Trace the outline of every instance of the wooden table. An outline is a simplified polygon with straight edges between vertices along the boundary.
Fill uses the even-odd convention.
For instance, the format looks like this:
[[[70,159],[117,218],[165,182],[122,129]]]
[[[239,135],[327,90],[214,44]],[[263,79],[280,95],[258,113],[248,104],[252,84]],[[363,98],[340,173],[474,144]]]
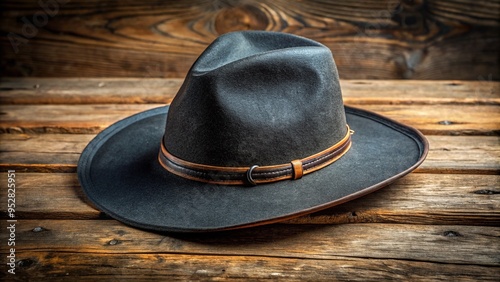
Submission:
[[[483,81],[398,81],[342,80],[345,103],[377,112],[419,128],[430,140],[430,151],[427,159],[418,170],[384,189],[359,199],[315,214],[279,224],[221,233],[205,234],[157,234],[132,228],[110,218],[87,203],[75,174],[77,161],[82,150],[96,133],[118,120],[137,112],[160,106],[171,101],[182,81],[177,79],[79,79],[4,78],[0,84],[1,113],[0,117],[1,195],[2,216],[1,223],[2,276],[15,280],[85,280],[213,280],[350,280],[363,281],[383,279],[393,280],[500,281],[500,89],[500,83]],[[7,274],[6,256],[10,254],[7,244],[10,233],[5,231],[10,224],[6,210],[8,170],[15,170],[16,191],[15,224],[15,275]]]

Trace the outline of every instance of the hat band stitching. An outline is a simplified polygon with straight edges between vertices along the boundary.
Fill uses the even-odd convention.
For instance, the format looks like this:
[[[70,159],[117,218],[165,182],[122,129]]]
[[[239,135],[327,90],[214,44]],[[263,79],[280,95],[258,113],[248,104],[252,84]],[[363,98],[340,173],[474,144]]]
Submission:
[[[242,182],[247,177],[243,177],[241,173],[232,173],[234,174],[216,172],[218,173],[211,172],[213,173],[203,172],[194,170],[183,167],[167,159],[160,162],[168,161],[170,166],[175,166],[177,169],[168,169],[174,167],[164,166],[167,170],[179,176],[186,178],[203,182],[222,184],[246,184]],[[254,178],[258,181],[264,179],[261,177],[271,175],[277,175],[273,177],[269,177],[265,178],[266,182],[272,182],[280,180],[290,179],[292,178],[283,178],[284,176],[291,175],[292,169],[290,168],[269,172],[256,172],[252,174],[252,178]],[[319,169],[321,167],[312,166],[302,170],[307,174],[314,171]],[[323,167],[327,165],[332,163],[326,163]],[[348,151],[345,149],[344,153]],[[311,171],[314,167],[316,169]],[[332,157],[335,154],[331,154]],[[308,163],[312,165],[312,162]],[[231,178],[229,179],[223,179],[225,178]],[[259,182],[255,182],[258,184]],[[234,182],[237,181],[238,183]]]
[[[174,174],[184,178],[207,183],[227,185],[242,185],[249,184],[253,185],[273,182],[290,179],[298,179],[305,175],[313,172],[331,164],[344,155],[351,147],[351,136],[353,132],[347,127],[347,132],[344,138],[332,146],[318,153],[300,160],[295,160],[287,164],[255,167],[226,167],[206,165],[188,162],[172,155],[168,152],[162,142],[158,159],[163,168]],[[301,168],[295,167],[292,162],[297,162],[301,161]],[[246,175],[250,170],[251,176]],[[295,175],[301,176],[296,178]]]
[[[316,166],[317,163],[323,160],[335,156],[338,151],[334,151],[334,152],[316,159],[311,160],[307,162],[303,162],[302,165],[305,171],[306,171]],[[193,174],[204,175],[209,176],[215,173],[204,172],[200,171],[193,170],[195,169],[190,169],[176,163],[171,160],[165,155],[167,161],[171,164],[181,169],[186,170],[190,170]],[[255,176],[262,176],[280,174],[284,172],[291,173],[293,168],[285,168],[279,170],[264,172],[254,172]],[[217,172],[216,175],[220,177],[229,177],[237,175],[237,173],[232,173],[227,172],[223,173]],[[339,152],[344,149],[350,143],[346,142],[339,148]]]
[[[346,150],[350,149],[345,147],[349,146],[350,148],[351,143],[349,138],[349,142],[345,142],[338,150],[317,159],[313,160],[303,163],[303,166],[304,170],[308,170],[315,167],[325,159],[330,158],[328,157],[333,157],[340,152],[341,152],[344,150],[348,151]]]

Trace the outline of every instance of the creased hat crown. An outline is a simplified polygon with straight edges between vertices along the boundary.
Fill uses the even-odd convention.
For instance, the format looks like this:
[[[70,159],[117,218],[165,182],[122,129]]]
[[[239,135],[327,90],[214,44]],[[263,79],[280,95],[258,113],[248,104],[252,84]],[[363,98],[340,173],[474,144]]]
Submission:
[[[231,33],[221,36],[210,45],[197,60],[187,75],[183,85],[170,106],[164,139],[164,146],[172,155],[190,162],[216,166],[235,166],[272,165],[285,163],[312,155],[332,146],[344,137],[347,129],[344,110],[336,67],[330,49],[314,41],[289,34],[252,31]]]

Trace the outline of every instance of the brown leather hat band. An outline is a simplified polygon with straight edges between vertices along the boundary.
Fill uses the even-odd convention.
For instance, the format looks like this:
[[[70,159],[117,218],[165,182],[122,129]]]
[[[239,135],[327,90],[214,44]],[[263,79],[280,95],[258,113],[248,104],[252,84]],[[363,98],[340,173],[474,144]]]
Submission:
[[[320,169],[334,162],[344,155],[351,148],[351,136],[352,132],[347,125],[347,133],[344,138],[334,145],[329,148],[311,156],[298,160],[294,160],[287,164],[274,165],[270,166],[260,166],[256,165],[249,167],[227,167],[206,165],[189,162],[176,157],[169,153],[162,143],[159,155],[159,162],[165,169],[172,173],[184,178],[207,183],[227,185],[254,185],[273,182],[290,179],[298,179],[305,175]]]

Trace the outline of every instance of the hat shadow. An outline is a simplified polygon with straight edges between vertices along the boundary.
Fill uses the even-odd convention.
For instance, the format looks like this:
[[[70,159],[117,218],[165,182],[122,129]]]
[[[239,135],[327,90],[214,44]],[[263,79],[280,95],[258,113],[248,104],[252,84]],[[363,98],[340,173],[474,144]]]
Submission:
[[[160,235],[170,237],[179,240],[211,246],[219,245],[230,246],[248,246],[275,242],[289,240],[295,237],[301,237],[306,233],[316,232],[326,228],[331,228],[331,225],[296,224],[278,223],[271,224],[239,229],[201,233],[184,233],[162,232],[154,232]]]

